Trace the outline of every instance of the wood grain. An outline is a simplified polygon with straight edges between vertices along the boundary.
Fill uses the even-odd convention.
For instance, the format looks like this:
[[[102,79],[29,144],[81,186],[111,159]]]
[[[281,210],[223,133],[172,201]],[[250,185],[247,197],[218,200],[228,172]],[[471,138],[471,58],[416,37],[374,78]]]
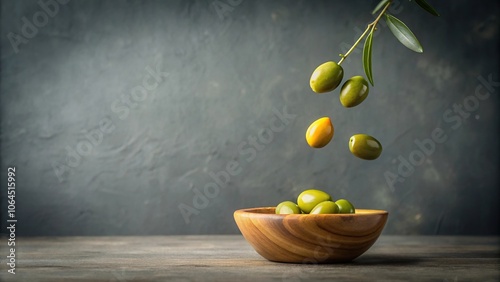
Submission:
[[[232,282],[277,281],[281,282],[302,281],[458,281],[498,281],[500,277],[500,237],[403,236],[383,236],[363,255],[350,263],[309,265],[277,263],[270,262],[257,254],[241,235],[202,235],[195,236],[73,237],[18,237],[16,246],[18,262],[16,275],[8,274],[4,258],[0,266],[0,281],[173,281],[205,281]],[[1,238],[0,251],[1,258],[6,254],[6,238]]]
[[[351,261],[362,254],[372,246],[382,231],[387,220],[388,213],[380,210],[370,210],[358,209],[355,214],[275,215],[273,206],[272,207],[258,208],[239,210],[234,213],[235,220],[242,234],[258,253],[270,261],[294,263],[334,263]]]

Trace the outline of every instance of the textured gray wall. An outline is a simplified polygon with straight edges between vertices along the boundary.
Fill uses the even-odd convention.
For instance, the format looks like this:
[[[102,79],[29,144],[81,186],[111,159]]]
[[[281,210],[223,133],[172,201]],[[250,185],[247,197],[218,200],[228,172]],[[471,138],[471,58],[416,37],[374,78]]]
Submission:
[[[370,12],[377,1],[218,1],[230,7],[219,15],[210,1],[74,1],[58,5],[59,10],[44,23],[41,6],[35,1],[1,1],[1,160],[2,232],[5,232],[7,166],[17,166],[17,235],[172,234],[237,233],[231,213],[238,208],[274,205],[283,200],[293,199],[304,189],[314,187],[330,191],[335,198],[348,198],[358,207],[386,209],[391,213],[385,234],[498,234],[499,84],[484,87],[478,77],[498,81],[499,12],[497,1],[431,1],[442,14],[440,18],[431,17],[413,3],[401,0],[396,14],[412,28],[424,47],[424,54],[416,54],[399,44],[386,27],[381,26],[374,42],[373,59],[375,86],[365,102],[356,108],[346,109],[339,104],[337,91],[322,95],[313,94],[308,85],[309,77],[315,67],[326,60],[336,60],[371,19]],[[349,136],[362,132],[375,135],[385,147],[382,156],[374,161],[363,161],[351,156],[347,146]],[[400,169],[398,182],[391,189],[386,180],[386,174],[398,175],[400,160],[418,157],[416,140],[429,139],[436,128],[442,128],[447,141],[436,145],[423,162],[409,171]],[[331,116],[336,130],[333,142],[322,150],[314,150],[305,145],[304,134],[309,123],[322,116]],[[363,74],[360,56],[359,51],[343,64],[346,77]],[[9,39],[10,32],[26,36],[25,41],[14,48]],[[210,173],[229,178],[227,185],[217,189]],[[24,28],[23,17],[40,25],[37,31]],[[454,104],[464,105],[471,111],[460,115],[454,112]],[[481,95],[483,101],[473,97],[478,87]],[[181,210],[194,213],[184,219]]]

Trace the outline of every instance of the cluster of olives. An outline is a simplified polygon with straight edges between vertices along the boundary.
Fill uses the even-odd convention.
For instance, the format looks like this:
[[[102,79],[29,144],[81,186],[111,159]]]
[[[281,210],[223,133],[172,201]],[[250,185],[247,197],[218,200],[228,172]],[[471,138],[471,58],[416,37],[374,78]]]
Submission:
[[[343,78],[343,68],[338,64],[332,61],[329,61],[317,67],[312,74],[310,81],[310,86],[313,91],[317,93],[323,93],[332,91],[339,86]],[[361,76],[354,76],[347,80],[341,88],[339,99],[342,105],[347,108],[355,107],[364,101],[368,95],[369,91],[368,82]],[[349,148],[352,154],[362,159],[373,160],[379,157],[382,151],[382,147],[379,141],[373,137],[366,134],[356,134],[351,137],[349,141]],[[327,145],[333,137],[334,133],[334,127],[329,117],[322,117],[311,124],[307,130],[306,135],[306,140],[309,145],[314,148],[321,148]]]
[[[348,200],[342,199],[335,201],[332,198],[329,194],[323,191],[314,189],[310,189],[302,192],[297,199],[297,203],[290,201],[281,202],[276,208],[275,213],[278,214],[335,214],[340,213],[344,214],[355,213],[355,208]]]

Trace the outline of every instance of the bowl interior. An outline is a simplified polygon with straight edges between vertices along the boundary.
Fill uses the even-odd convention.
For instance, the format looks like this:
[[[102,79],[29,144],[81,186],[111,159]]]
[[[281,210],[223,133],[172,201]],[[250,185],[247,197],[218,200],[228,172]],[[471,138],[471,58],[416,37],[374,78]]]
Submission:
[[[356,212],[353,214],[299,214],[277,215],[278,216],[310,216],[308,217],[317,216],[355,216],[353,217],[361,216],[369,214],[378,214],[382,215],[384,214],[388,214],[388,212],[383,210],[373,209],[356,209]],[[275,215],[275,207],[259,207],[255,208],[250,208],[237,210],[235,213],[238,212],[244,213],[263,214],[270,214]]]

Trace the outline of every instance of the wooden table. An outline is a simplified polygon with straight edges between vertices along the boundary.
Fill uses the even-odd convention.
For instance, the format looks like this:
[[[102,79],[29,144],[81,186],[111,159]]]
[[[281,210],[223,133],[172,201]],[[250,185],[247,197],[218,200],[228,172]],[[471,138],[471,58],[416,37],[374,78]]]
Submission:
[[[6,239],[2,238],[1,252],[0,281],[176,281],[285,281],[289,282],[310,281],[500,281],[500,237],[382,236],[368,252],[351,263],[327,265],[312,265],[273,263],[261,258],[240,235],[207,235],[205,236],[155,236],[133,237],[62,237],[16,238],[16,275],[8,274],[5,259],[7,254]]]

